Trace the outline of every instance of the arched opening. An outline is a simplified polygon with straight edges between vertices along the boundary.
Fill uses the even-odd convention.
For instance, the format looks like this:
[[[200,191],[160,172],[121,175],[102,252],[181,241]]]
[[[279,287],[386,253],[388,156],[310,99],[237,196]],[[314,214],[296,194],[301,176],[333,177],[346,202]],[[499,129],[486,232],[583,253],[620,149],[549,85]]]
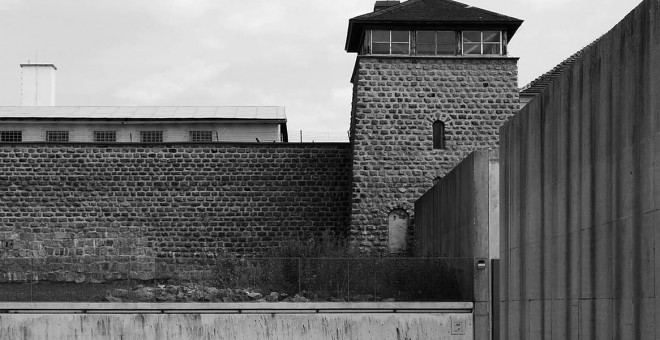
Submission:
[[[445,141],[445,123],[439,120],[436,120],[433,124],[433,149],[444,149],[446,148]]]
[[[407,238],[409,219],[408,213],[402,209],[395,209],[390,212],[388,216],[389,233],[388,234],[388,245],[391,253],[404,253],[407,249]]]

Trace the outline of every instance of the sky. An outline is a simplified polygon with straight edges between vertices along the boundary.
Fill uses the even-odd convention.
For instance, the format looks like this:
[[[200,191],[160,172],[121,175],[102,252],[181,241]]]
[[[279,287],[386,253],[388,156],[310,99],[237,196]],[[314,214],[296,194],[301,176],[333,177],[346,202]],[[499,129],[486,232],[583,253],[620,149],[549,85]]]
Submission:
[[[202,0],[0,0],[0,30],[3,42],[0,57],[0,106],[20,106],[21,63],[54,63],[57,67],[57,106],[286,106],[289,134],[298,138],[301,129],[305,141],[345,140],[349,124],[352,86],[350,80],[356,55],[344,51],[348,19],[372,11],[375,0],[250,0],[244,1]],[[642,1],[636,0],[458,0],[463,3],[525,20],[509,44],[509,56],[519,57],[519,87],[523,86],[608,31]]]

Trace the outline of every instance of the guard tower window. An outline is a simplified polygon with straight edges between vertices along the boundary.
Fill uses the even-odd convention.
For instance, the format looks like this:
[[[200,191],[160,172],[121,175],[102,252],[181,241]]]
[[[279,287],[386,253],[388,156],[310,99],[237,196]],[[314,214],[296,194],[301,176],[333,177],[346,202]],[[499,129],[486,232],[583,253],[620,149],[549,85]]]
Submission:
[[[46,131],[46,141],[51,142],[68,142],[69,140],[69,131]]]
[[[195,142],[211,142],[212,140],[212,131],[190,131],[190,141]]]
[[[371,30],[372,36],[371,35],[372,46],[371,54],[410,54],[410,31],[382,30]]]
[[[163,131],[140,131],[140,141],[144,143],[158,143],[163,142]]]
[[[416,31],[416,53],[419,55],[455,55],[457,44],[456,33],[453,31]]]
[[[116,142],[116,131],[94,131],[94,142]]]
[[[0,142],[21,142],[22,140],[22,131],[0,131]]]
[[[463,37],[462,41],[463,47],[463,54],[470,55],[502,55],[502,35],[500,31],[463,31],[462,35]]]
[[[446,148],[445,141],[445,125],[443,121],[438,120],[433,123],[433,149],[444,149]]]

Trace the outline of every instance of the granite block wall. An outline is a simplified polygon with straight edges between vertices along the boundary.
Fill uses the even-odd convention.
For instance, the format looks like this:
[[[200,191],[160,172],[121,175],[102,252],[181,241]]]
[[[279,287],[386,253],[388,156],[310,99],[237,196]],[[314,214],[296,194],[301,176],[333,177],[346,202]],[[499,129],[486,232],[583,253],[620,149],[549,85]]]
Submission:
[[[585,51],[502,129],[500,150],[501,168],[501,339],[660,339],[660,214],[660,77],[660,0],[645,0],[618,24]]]
[[[388,215],[394,210],[405,210],[410,217],[409,226],[414,225],[414,202],[433,185],[435,179],[447,173],[473,150],[498,146],[499,127],[518,110],[517,58],[505,57],[480,57],[476,58],[454,57],[381,57],[359,56],[353,77],[354,90],[351,123],[351,140],[353,147],[353,183],[350,236],[354,244],[364,250],[372,249],[385,254],[389,251]],[[433,124],[437,119],[445,123],[445,149],[433,149]],[[408,239],[415,231],[410,227]]]
[[[219,254],[242,255],[258,255],[292,238],[332,233],[346,233],[350,208],[350,145],[344,144],[215,143],[211,144],[115,144],[111,145],[18,143],[0,144],[0,281],[43,279],[65,281],[98,281],[126,278],[185,277],[212,262]]]

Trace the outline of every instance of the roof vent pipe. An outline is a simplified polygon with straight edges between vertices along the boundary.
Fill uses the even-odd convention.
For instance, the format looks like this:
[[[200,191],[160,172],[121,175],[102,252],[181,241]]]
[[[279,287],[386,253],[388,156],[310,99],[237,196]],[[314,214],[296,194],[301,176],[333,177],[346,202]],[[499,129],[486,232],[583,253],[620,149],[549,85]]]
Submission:
[[[55,71],[58,69],[52,64],[29,64],[20,64],[22,71],[22,82],[21,86],[22,106],[55,106]]]
[[[396,5],[397,5],[401,2],[398,0],[394,0],[390,1],[376,1],[374,7],[374,12],[376,12],[390,7]]]

